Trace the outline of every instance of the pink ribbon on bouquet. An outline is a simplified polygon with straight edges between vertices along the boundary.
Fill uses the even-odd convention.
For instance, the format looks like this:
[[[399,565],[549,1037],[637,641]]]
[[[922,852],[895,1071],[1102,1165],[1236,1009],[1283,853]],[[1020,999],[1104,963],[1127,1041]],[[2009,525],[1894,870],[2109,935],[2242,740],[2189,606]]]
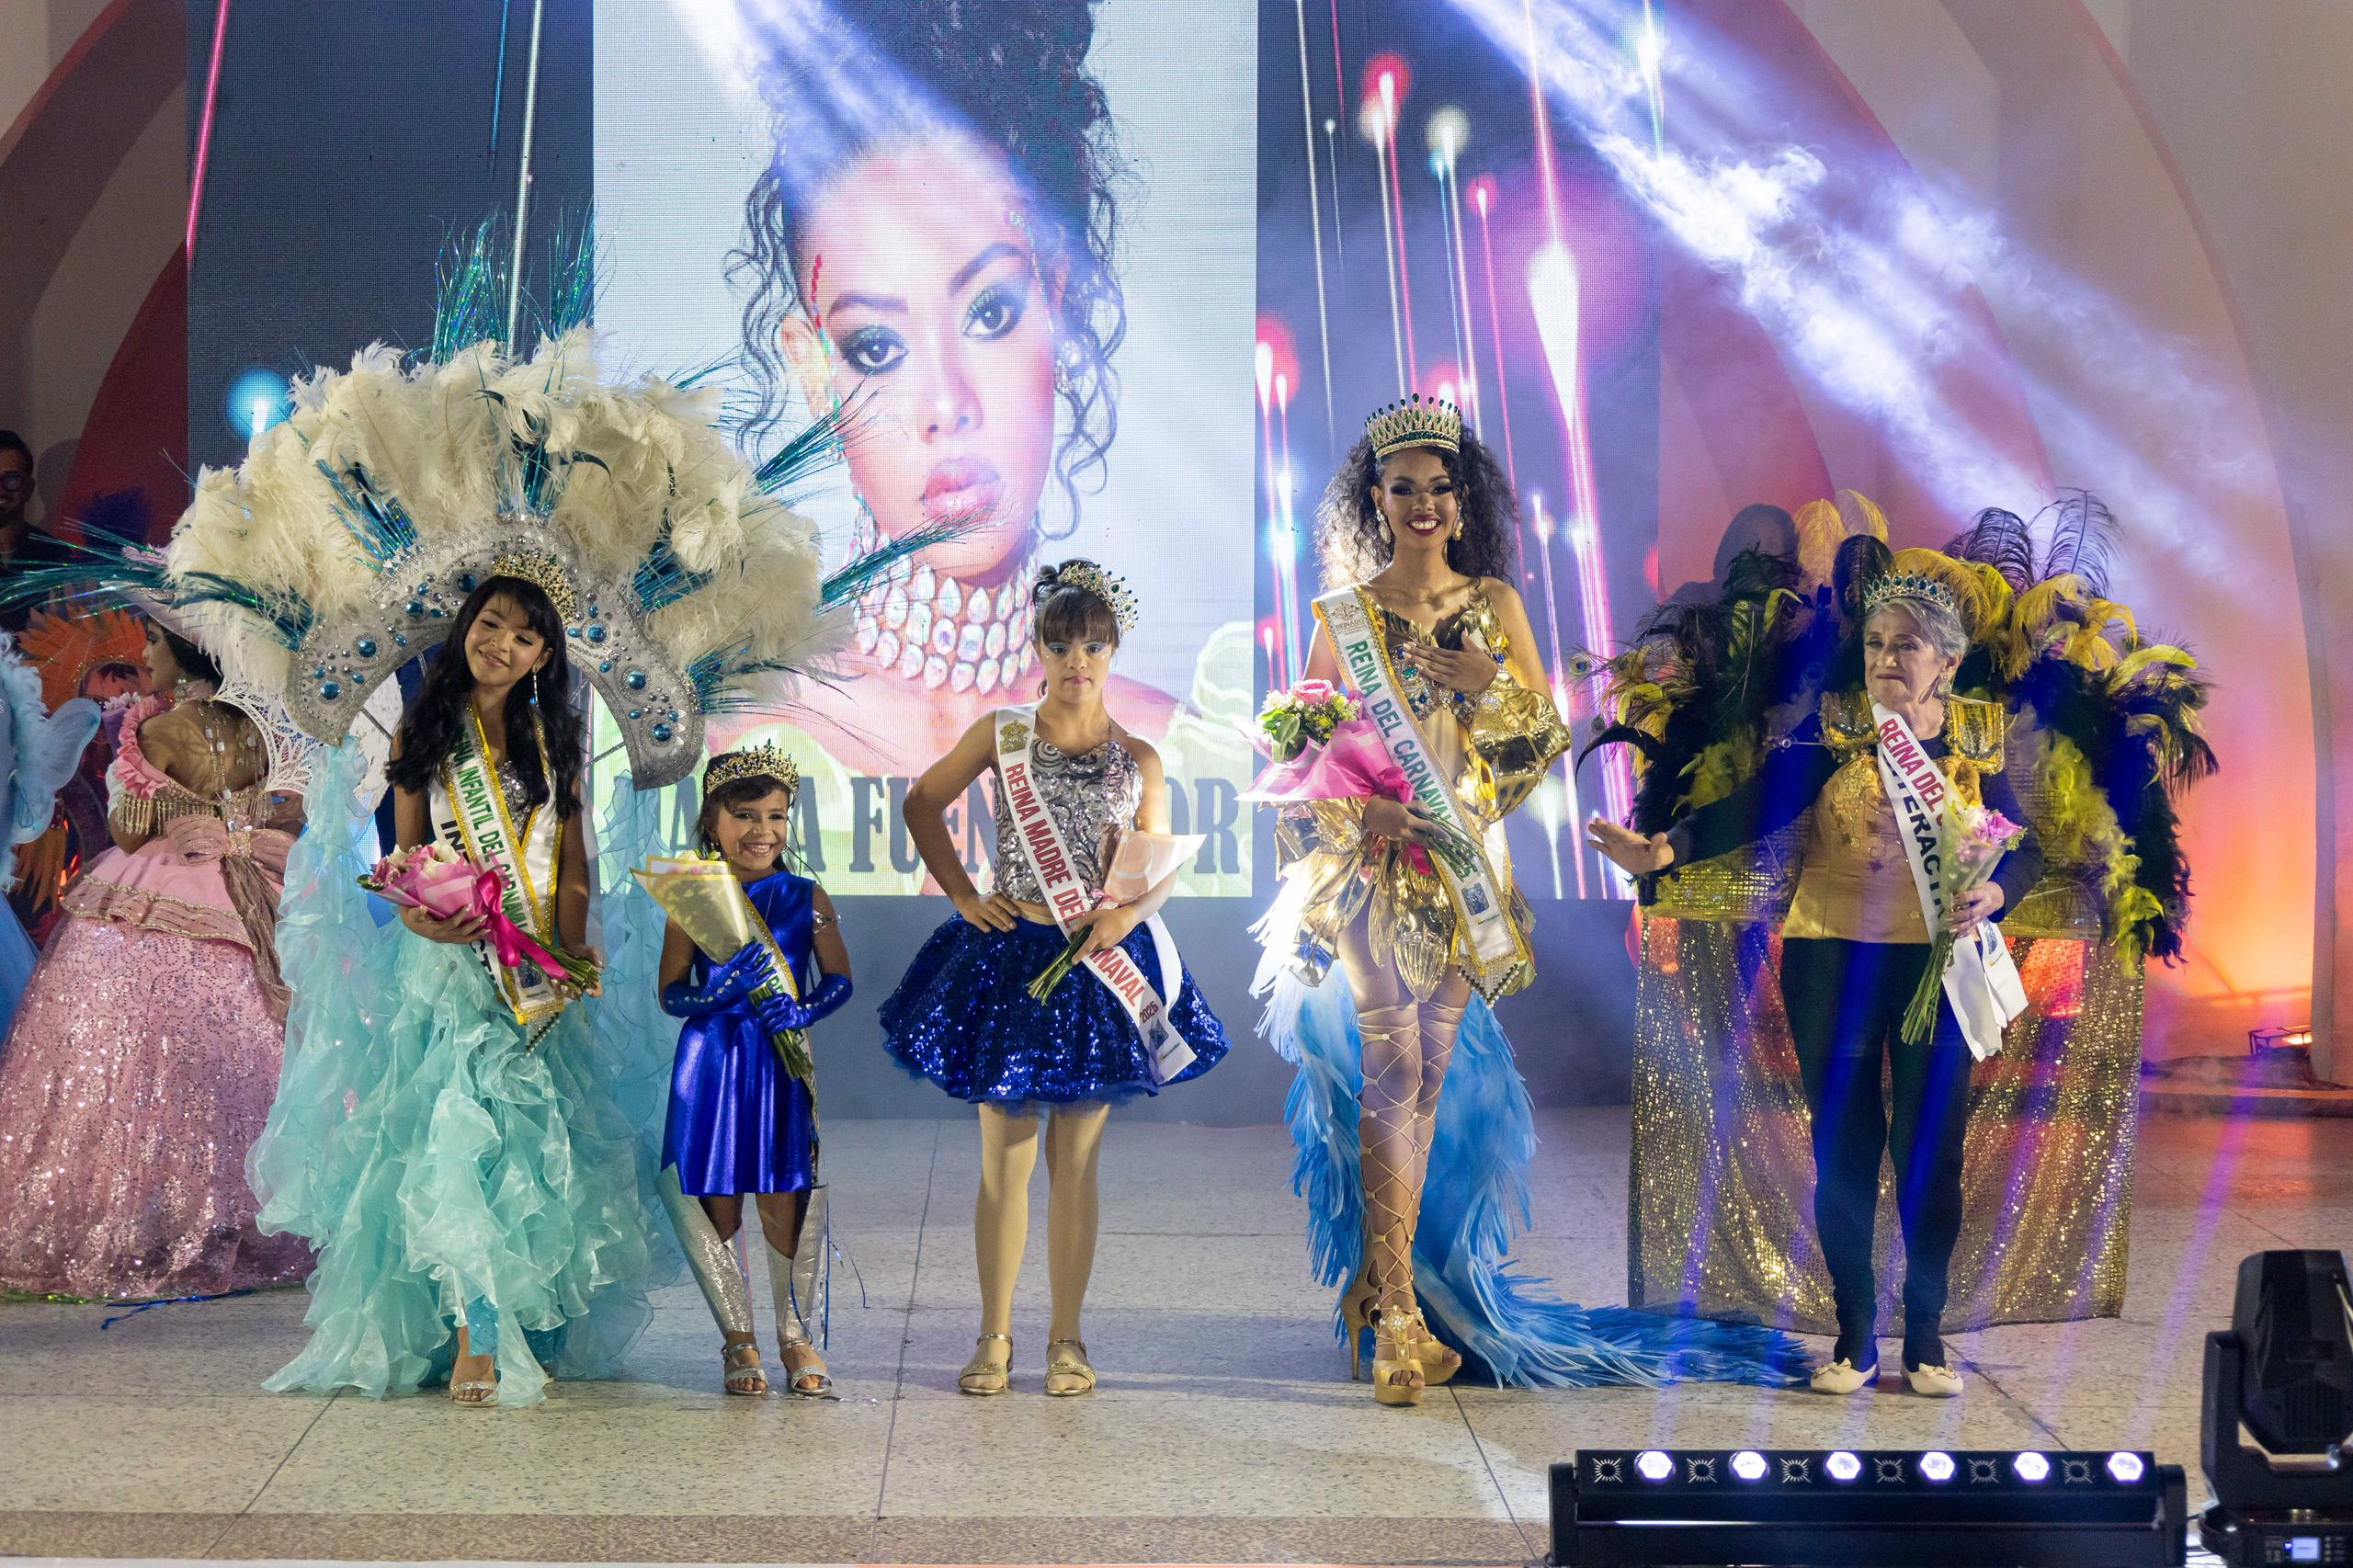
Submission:
[[[571,978],[563,962],[507,917],[502,902],[506,881],[497,868],[478,866],[465,859],[427,859],[411,852],[404,863],[389,858],[379,862],[362,884],[396,903],[420,908],[439,920],[468,914],[484,922],[485,935],[502,968],[519,969],[527,960],[540,967],[551,980],[561,983]]]
[[[1271,763],[1239,799],[1247,801],[1284,804],[1311,801],[1370,797],[1410,802],[1414,793],[1370,721],[1359,718],[1338,723],[1327,743],[1308,742],[1299,755],[1289,760]],[[1434,875],[1434,869],[1421,846],[1405,841],[1399,846],[1409,864],[1418,874]],[[1264,736],[1254,731],[1245,731],[1263,750]]]

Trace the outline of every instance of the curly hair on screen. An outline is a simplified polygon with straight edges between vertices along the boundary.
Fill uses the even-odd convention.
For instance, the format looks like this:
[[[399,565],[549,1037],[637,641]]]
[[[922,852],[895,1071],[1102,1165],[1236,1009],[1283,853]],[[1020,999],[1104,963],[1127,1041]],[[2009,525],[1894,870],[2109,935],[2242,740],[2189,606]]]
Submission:
[[[1117,426],[1118,382],[1111,360],[1126,332],[1125,300],[1113,267],[1119,223],[1119,188],[1128,180],[1104,89],[1086,63],[1094,37],[1096,0],[794,0],[751,23],[751,77],[767,113],[769,161],[745,198],[745,243],[729,257],[727,277],[745,295],[743,345],[757,385],[758,403],[746,426],[756,438],[776,426],[789,400],[778,328],[790,314],[811,312],[809,258],[802,249],[813,206],[871,149],[928,134],[963,137],[1002,156],[1028,199],[1022,215],[1040,277],[1051,280],[1063,429],[1056,457],[1057,477],[1074,512],[1081,489],[1098,490]]]

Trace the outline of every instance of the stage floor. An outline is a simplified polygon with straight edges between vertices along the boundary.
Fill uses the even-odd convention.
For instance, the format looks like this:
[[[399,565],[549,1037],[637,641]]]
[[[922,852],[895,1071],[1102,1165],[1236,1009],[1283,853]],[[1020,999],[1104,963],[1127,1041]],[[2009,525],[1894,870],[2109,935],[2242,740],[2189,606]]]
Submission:
[[[1438,1389],[1415,1411],[1378,1410],[1330,1340],[1328,1296],[1308,1285],[1283,1131],[1115,1124],[1104,1152],[1104,1224],[1086,1333],[1104,1386],[1083,1400],[1040,1397],[1045,1309],[1041,1172],[1010,1396],[980,1401],[954,1392],[975,1328],[969,1222],[977,1137],[972,1121],[827,1123],[836,1231],[864,1275],[841,1279],[832,1358],[840,1403],[722,1399],[714,1331],[691,1284],[671,1289],[621,1382],[561,1385],[537,1412],[460,1411],[438,1395],[385,1403],[263,1394],[258,1383],[295,1350],[305,1299],[299,1291],[148,1311],[101,1333],[97,1308],[0,1306],[0,1552],[75,1556],[963,1562],[1522,1562],[1544,1552],[1544,1467],[1586,1444],[2151,1447],[2196,1475],[2202,1335],[2227,1322],[2236,1262],[2253,1250],[2353,1242],[2353,1121],[2240,1122],[2154,1117],[2146,1120],[2133,1216],[2128,1316],[2123,1321],[2000,1329],[1954,1341],[1972,1387],[1954,1403],[1884,1392],[1847,1401],[1719,1386],[1583,1393]],[[1578,1300],[1616,1301],[1623,1293],[1626,1111],[1548,1112],[1535,1176],[1537,1224],[1518,1256]]]

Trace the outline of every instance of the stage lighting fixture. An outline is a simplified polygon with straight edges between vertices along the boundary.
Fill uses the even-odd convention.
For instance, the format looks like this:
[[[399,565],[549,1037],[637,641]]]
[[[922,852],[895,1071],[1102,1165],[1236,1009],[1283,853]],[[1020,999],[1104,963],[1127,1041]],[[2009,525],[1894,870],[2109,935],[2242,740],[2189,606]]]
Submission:
[[[1590,1450],[1551,1469],[1552,1546],[1548,1562],[1557,1568],[1663,1568],[1675,1564],[1725,1562],[1769,1568],[1934,1562],[1942,1568],[2175,1568],[2186,1560],[2187,1517],[2184,1471],[2143,1453],[1767,1449]]]
[[[2236,1565],[2353,1562],[2353,1284],[2342,1252],[2271,1251],[2249,1256],[2240,1264],[2231,1330],[2207,1336],[2200,1457],[2215,1501],[2200,1517],[2200,1540],[2214,1554]]]

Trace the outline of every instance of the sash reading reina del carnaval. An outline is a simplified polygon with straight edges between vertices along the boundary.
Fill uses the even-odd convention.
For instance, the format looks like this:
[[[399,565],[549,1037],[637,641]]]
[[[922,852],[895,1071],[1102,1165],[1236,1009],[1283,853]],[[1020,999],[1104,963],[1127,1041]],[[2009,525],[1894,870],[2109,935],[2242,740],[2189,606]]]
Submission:
[[[1802,1373],[1802,1346],[1767,1329],[1560,1301],[1511,1264],[1510,1244],[1531,1213],[1527,1173],[1537,1145],[1533,1106],[1491,1001],[1527,984],[1534,972],[1500,826],[1549,770],[1568,738],[1548,693],[1518,686],[1505,668],[1475,700],[1431,707],[1427,730],[1415,716],[1388,651],[1391,616],[1358,588],[1327,593],[1313,604],[1346,677],[1420,808],[1447,831],[1429,843],[1427,874],[1390,844],[1363,836],[1354,801],[1307,801],[1285,806],[1283,891],[1256,929],[1266,946],[1254,987],[1267,999],[1258,1029],[1297,1071],[1284,1105],[1294,1148],[1293,1187],[1306,1200],[1310,1267],[1331,1288],[1358,1278],[1366,1238],[1360,1146],[1363,1042],[1348,974],[1334,959],[1340,935],[1359,919],[1415,995],[1428,997],[1454,967],[1472,981],[1432,1124],[1413,1247],[1413,1284],[1433,1331],[1465,1355],[1465,1376],[1517,1386],[1655,1385],[1688,1377],[1781,1384]],[[1491,608],[1482,596],[1434,634],[1495,653],[1507,651]],[[1346,1332],[1336,1291],[1335,1332]]]
[[[1031,707],[999,710],[996,727],[996,759],[1021,852],[1045,894],[1048,908],[1067,936],[1071,921],[1096,908],[1097,900],[1077,875],[1065,842],[1034,782],[1031,759],[1037,710]],[[1167,1083],[1192,1063],[1196,1055],[1169,1020],[1166,999],[1154,990],[1133,961],[1119,948],[1108,946],[1087,956],[1083,965],[1111,991],[1133,1022],[1151,1056],[1156,1082]],[[1174,937],[1156,914],[1144,923],[1154,941],[1161,975],[1181,979],[1183,972]]]
[[[1425,846],[1453,906],[1468,960],[1464,969],[1482,995],[1492,1002],[1530,961],[1501,878],[1496,874],[1480,834],[1469,823],[1401,690],[1380,625],[1378,605],[1362,586],[1350,586],[1317,598],[1313,608],[1331,637],[1340,666],[1363,697],[1363,715],[1373,723],[1424,812],[1447,831]]]

